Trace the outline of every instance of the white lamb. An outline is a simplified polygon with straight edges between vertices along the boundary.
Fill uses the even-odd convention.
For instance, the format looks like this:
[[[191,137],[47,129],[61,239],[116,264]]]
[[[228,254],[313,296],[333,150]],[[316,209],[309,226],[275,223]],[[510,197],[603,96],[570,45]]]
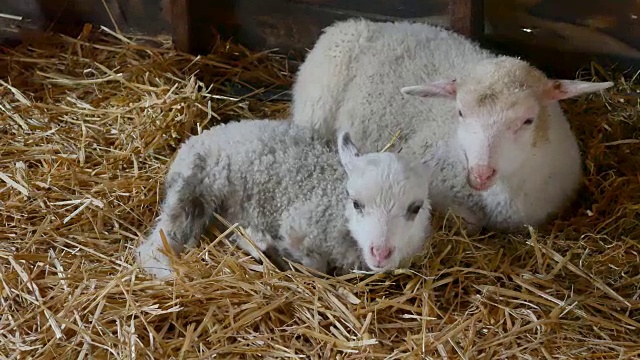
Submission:
[[[321,272],[337,267],[339,274],[355,269],[379,272],[395,268],[420,252],[432,232],[428,184],[423,179],[430,177],[430,168],[421,161],[415,161],[390,152],[361,154],[353,143],[348,133],[341,133],[336,139],[319,136],[309,129],[281,120],[246,120],[217,126],[187,140],[179,149],[166,175],[165,193],[159,218],[148,237],[137,249],[138,263],[150,274],[165,280],[173,275],[168,257],[159,250],[164,246],[159,233],[162,229],[173,251],[178,254],[187,246],[192,247],[198,244],[201,236],[214,219],[214,211],[232,223],[239,223],[265,255],[276,253]],[[259,261],[260,255],[243,237],[234,235],[231,240]]]
[[[499,231],[513,231],[526,225],[539,226],[555,215],[576,195],[582,175],[580,152],[558,100],[609,88],[612,82],[597,83],[569,80],[548,79],[542,72],[519,59],[495,55],[456,33],[435,26],[405,22],[391,23],[352,19],[338,22],[326,28],[299,69],[293,88],[292,120],[297,124],[330,132],[339,129],[350,132],[355,142],[371,146],[382,143],[390,134],[399,130],[404,134],[399,143],[404,154],[423,159],[428,154],[435,160],[430,193],[433,209],[437,211],[451,210],[465,219],[469,232],[477,232],[483,227]]]

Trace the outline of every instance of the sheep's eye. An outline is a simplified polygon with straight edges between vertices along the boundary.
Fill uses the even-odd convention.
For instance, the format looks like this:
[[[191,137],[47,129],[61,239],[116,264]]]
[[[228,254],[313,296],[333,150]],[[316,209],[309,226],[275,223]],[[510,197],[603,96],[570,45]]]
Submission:
[[[525,120],[523,124],[524,125],[529,125],[533,124],[534,120],[533,118],[529,118]]]
[[[423,202],[421,201],[415,201],[408,206],[407,213],[408,217],[412,218],[416,216],[419,212],[421,209],[423,205]]]
[[[462,110],[458,110],[458,114],[460,118],[461,117],[462,119],[463,115],[462,112],[460,111]]]
[[[361,212],[363,211],[364,207],[364,205],[358,201],[357,200],[353,200],[353,206],[356,211]]]

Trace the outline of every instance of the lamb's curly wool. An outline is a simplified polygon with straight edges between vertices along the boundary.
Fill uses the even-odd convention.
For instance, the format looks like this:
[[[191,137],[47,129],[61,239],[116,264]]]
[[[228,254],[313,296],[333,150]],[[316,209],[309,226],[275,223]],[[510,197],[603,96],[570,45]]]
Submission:
[[[185,246],[195,246],[216,212],[232,223],[237,222],[246,229],[250,237],[262,252],[273,249],[280,254],[322,272],[335,267],[341,272],[356,269],[380,271],[393,268],[420,249],[430,233],[428,189],[423,180],[429,169],[420,162],[413,163],[402,156],[389,153],[360,154],[347,133],[340,134],[336,139],[319,136],[309,129],[281,120],[245,120],[217,126],[187,140],[180,148],[166,176],[165,191],[160,217],[146,240],[141,243],[137,252],[140,265],[156,277],[165,278],[172,275],[168,259],[160,250],[162,243],[160,232],[162,228],[173,251],[180,253]],[[233,240],[258,260],[260,255],[240,236],[234,235]],[[420,205],[409,220],[401,216],[416,200]],[[356,212],[351,201],[357,201],[360,209]]]
[[[520,59],[495,55],[456,33],[432,25],[403,22],[376,22],[363,19],[340,21],[326,28],[298,71],[293,88],[292,118],[295,123],[330,133],[337,129],[349,131],[355,141],[371,146],[381,146],[390,132],[403,131],[399,145],[405,154],[418,158],[432,157],[437,165],[432,176],[431,196],[434,209],[444,211],[450,209],[464,217],[474,232],[484,226],[496,230],[521,230],[523,225],[539,226],[560,209],[575,195],[581,176],[581,160],[576,140],[557,100],[607,88],[613,84],[549,79],[541,72]]]

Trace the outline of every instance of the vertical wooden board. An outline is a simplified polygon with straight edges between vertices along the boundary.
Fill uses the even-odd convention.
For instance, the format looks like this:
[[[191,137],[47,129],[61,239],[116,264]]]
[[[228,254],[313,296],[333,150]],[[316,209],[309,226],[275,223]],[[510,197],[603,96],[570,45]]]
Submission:
[[[190,5],[191,1],[189,0],[168,0],[171,28],[171,32],[174,44],[177,50],[184,52],[192,52],[195,50],[194,45],[192,42],[191,9]]]
[[[479,39],[484,33],[484,0],[449,0],[450,25],[453,30],[467,37],[474,39]]]

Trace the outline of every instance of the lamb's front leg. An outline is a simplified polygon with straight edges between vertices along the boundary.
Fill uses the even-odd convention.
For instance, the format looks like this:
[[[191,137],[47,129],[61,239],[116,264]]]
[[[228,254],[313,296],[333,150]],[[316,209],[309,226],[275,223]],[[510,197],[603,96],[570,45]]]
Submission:
[[[278,245],[282,248],[281,253],[287,253],[293,257],[292,261],[296,261],[309,268],[326,274],[329,266],[327,256],[324,252],[324,248],[320,243],[328,240],[319,238],[323,234],[316,228],[322,223],[322,219],[318,218],[317,214],[322,212],[317,207],[317,203],[311,202],[298,202],[286,211],[281,218],[280,234],[283,241]]]
[[[271,245],[272,247],[274,243],[273,238],[265,232],[254,227],[249,226],[244,228],[245,232],[248,238],[252,240],[255,245],[255,247],[243,236],[235,232],[229,237],[230,241],[246,252],[257,261],[261,261],[261,257],[259,252],[265,253]]]
[[[463,218],[463,230],[467,236],[473,236],[477,235],[481,232],[484,227],[486,223],[486,217],[484,212],[481,208],[477,207],[473,207],[463,205],[458,203],[455,203],[449,206],[452,212],[459,216]]]
[[[278,269],[282,270],[286,268],[286,264],[276,248],[276,243],[272,236],[266,232],[254,226],[247,226],[243,227],[248,238],[254,243],[255,247],[251,245],[249,241],[243,236],[235,232],[229,237],[230,241],[246,252],[258,262],[262,264],[262,258],[260,254],[261,251],[267,259],[275,265]]]

